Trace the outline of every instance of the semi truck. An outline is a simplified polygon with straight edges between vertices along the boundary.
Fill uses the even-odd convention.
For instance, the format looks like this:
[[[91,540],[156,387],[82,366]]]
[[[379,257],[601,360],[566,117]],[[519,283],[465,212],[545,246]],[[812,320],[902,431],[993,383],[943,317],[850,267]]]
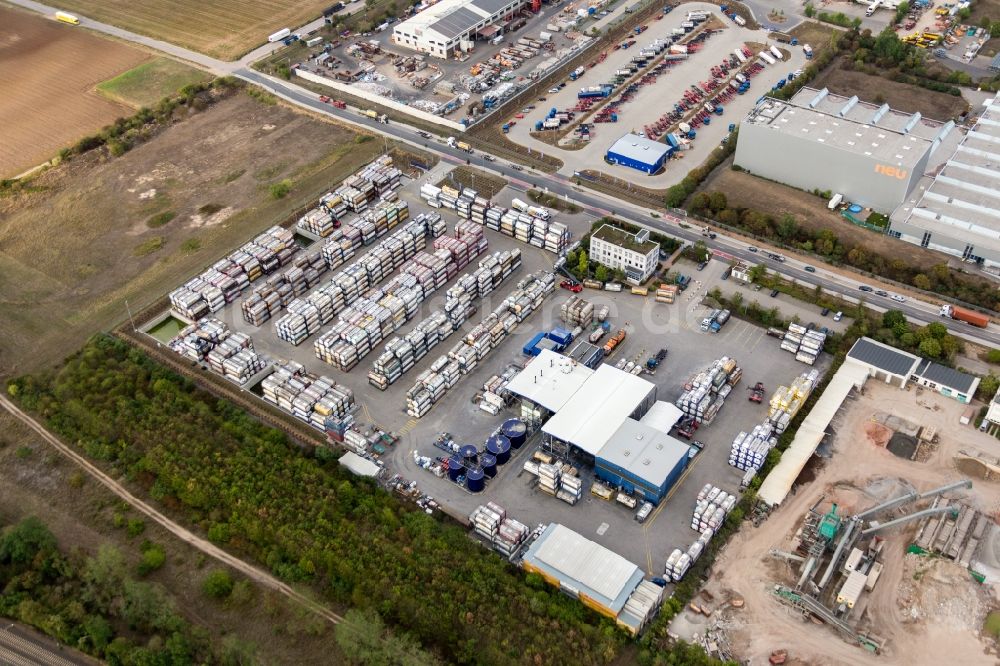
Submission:
[[[71,14],[61,11],[57,11],[54,15],[57,21],[73,25],[79,25],[81,21],[77,17]]]
[[[949,304],[942,304],[939,315],[952,319],[965,322],[981,328],[986,328],[990,322],[989,318],[985,315],[963,308]]]
[[[283,40],[287,37],[291,35],[291,30],[288,28],[284,28],[268,36],[268,42],[275,43]]]
[[[447,141],[448,146],[457,148],[471,154],[473,151],[471,145],[463,141],[459,141],[454,137],[449,137]]]

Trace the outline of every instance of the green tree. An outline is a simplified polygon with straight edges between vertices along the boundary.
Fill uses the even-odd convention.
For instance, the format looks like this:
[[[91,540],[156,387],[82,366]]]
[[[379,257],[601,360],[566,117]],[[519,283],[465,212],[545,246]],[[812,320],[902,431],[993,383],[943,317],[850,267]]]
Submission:
[[[603,282],[607,281],[608,277],[608,270],[606,266],[602,265],[598,265],[595,271],[595,279],[599,281]]]
[[[33,560],[41,552],[53,552],[56,548],[56,540],[45,524],[35,517],[27,517],[15,525],[6,529],[0,539],[0,562],[8,562],[16,564],[26,564]]]
[[[232,592],[234,583],[232,578],[226,569],[213,569],[205,578],[202,585],[203,592],[208,596],[217,599],[226,599]]]
[[[929,278],[924,274],[921,273],[914,276],[912,280],[913,286],[919,289],[924,290],[931,290],[931,283]]]
[[[586,276],[589,271],[589,259],[586,251],[580,249],[577,267],[578,272],[582,275]]]
[[[798,225],[796,219],[790,214],[787,213],[782,215],[781,219],[777,226],[776,231],[779,237],[783,240],[789,240],[795,237],[798,230]]]
[[[728,201],[726,195],[720,191],[712,191],[709,196],[709,207],[713,212],[718,213],[728,208]]]
[[[935,339],[940,340],[949,334],[946,326],[939,322],[933,322],[927,325],[928,334]]]
[[[165,564],[166,556],[163,547],[157,544],[149,544],[143,550],[141,559],[138,568],[139,575],[145,576],[161,568]]]
[[[710,206],[710,198],[707,192],[697,192],[692,198],[689,204],[689,207],[692,212],[701,213],[707,210]]]
[[[918,349],[920,354],[926,358],[935,359],[940,358],[941,354],[941,346],[937,339],[929,337],[920,342]]]
[[[995,364],[1000,364],[1000,349],[993,348],[988,351],[985,356],[987,362]]]
[[[996,377],[992,372],[981,378],[979,386],[977,388],[976,394],[978,398],[984,401],[991,401],[1000,389],[1000,377]]]
[[[882,326],[886,328],[894,328],[900,324],[906,324],[907,320],[905,314],[901,311],[892,309],[885,312],[882,317]]]
[[[814,18],[816,14],[816,8],[810,3],[806,3],[804,10],[805,16],[808,18]]]

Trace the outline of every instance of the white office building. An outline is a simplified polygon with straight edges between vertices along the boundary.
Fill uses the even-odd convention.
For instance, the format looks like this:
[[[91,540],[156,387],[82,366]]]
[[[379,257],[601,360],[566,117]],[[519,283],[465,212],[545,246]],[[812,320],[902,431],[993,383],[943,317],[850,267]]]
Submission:
[[[591,260],[607,267],[624,271],[627,279],[630,283],[639,284],[648,279],[656,270],[658,263],[659,244],[650,240],[648,230],[641,230],[636,235],[613,226],[605,224],[591,235],[589,256]]]
[[[502,33],[516,13],[527,4],[527,0],[441,0],[394,27],[392,41],[399,46],[444,59],[451,57],[457,52],[470,50],[476,38],[489,39]]]

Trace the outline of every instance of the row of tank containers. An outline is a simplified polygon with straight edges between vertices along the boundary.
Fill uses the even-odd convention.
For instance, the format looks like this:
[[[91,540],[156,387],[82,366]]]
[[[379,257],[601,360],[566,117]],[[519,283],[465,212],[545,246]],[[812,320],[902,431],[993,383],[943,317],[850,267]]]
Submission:
[[[687,416],[693,418],[703,425],[710,425],[724,404],[726,398],[742,377],[743,371],[736,363],[735,359],[725,356],[712,363],[706,370],[695,375],[684,387],[685,391],[676,401],[676,405]]]
[[[467,488],[470,492],[478,493],[483,491],[488,480],[496,476],[499,467],[509,462],[512,452],[520,449],[527,440],[527,426],[522,420],[512,418],[503,422],[496,432],[489,436],[481,450],[474,444],[462,445],[447,461],[447,473],[450,480]]]
[[[780,348],[795,355],[797,361],[813,365],[824,347],[827,334],[816,330],[811,330],[799,324],[790,323],[781,343]]]
[[[690,568],[706,550],[709,542],[723,525],[727,516],[736,505],[738,498],[709,483],[699,491],[693,512],[691,528],[699,533],[699,537],[685,550],[674,549],[666,560],[665,578],[675,582],[680,581]]]
[[[578,470],[570,465],[562,463],[547,454],[540,452],[536,452],[535,459],[524,463],[523,469],[538,478],[538,489],[571,505],[575,505],[582,498],[582,480],[578,475]]]
[[[770,400],[768,418],[748,432],[743,430],[734,438],[729,458],[730,465],[745,472],[741,486],[747,487],[764,463],[768,454],[777,444],[779,435],[787,428],[790,422],[802,407],[814,388],[819,378],[818,371],[812,370],[799,376],[788,386],[779,386]]]

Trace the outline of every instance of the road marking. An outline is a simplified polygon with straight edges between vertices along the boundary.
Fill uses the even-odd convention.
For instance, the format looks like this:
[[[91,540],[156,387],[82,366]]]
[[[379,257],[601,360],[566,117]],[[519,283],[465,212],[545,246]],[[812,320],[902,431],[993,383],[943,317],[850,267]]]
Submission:
[[[602,536],[606,533],[610,526],[607,522],[603,522],[597,527],[596,533],[598,536]]]
[[[373,421],[367,405],[366,403],[362,403],[362,413],[366,421],[367,422],[372,423]]]
[[[419,419],[411,418],[404,426],[397,431],[397,434],[401,436],[407,434],[415,427]]]

